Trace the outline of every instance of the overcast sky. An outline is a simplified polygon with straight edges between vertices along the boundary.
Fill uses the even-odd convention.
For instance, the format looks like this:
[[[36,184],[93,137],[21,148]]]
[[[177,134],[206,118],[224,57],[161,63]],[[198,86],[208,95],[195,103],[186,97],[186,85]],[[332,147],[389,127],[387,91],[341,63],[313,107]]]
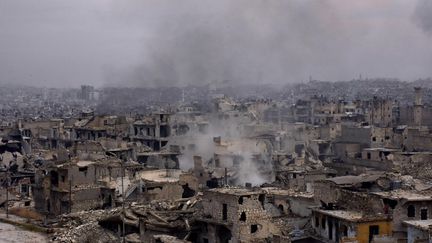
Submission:
[[[104,85],[164,85],[208,82],[212,80],[232,80],[236,82],[254,82],[284,83],[304,81],[310,76],[320,80],[349,80],[361,74],[365,77],[393,77],[408,80],[432,76],[432,0],[310,0],[101,0],[0,0],[0,83],[14,83],[43,86],[70,87],[83,84]]]

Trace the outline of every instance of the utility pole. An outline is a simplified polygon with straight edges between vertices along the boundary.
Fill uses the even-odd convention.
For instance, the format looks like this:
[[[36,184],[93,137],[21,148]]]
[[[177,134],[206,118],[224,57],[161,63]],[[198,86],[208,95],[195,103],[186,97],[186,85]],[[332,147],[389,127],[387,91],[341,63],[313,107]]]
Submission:
[[[6,212],[6,218],[9,218],[9,208],[8,210],[9,196],[9,171],[6,171],[6,202],[5,206]]]
[[[124,223],[125,217],[125,202],[124,185],[124,172],[125,172],[123,163],[125,162],[123,161],[121,161],[121,178],[122,196],[122,211],[123,215],[122,224],[122,242],[124,243],[125,241],[125,221]]]
[[[70,175],[69,184],[69,213],[72,213],[72,175]]]
[[[225,173],[224,178],[224,182],[225,186],[228,186],[228,177],[227,179],[228,176],[227,169],[225,166],[225,172],[224,170]]]

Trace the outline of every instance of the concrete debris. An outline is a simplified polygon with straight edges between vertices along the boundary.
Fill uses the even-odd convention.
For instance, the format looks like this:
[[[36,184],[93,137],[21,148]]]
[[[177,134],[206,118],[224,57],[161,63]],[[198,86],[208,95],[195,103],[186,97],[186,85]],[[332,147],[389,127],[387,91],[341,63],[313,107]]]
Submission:
[[[349,82],[342,82],[336,86],[331,83],[315,81],[292,87],[274,99],[242,95],[240,91],[230,96],[216,92],[224,89],[191,87],[180,102],[175,100],[176,95],[166,95],[165,100],[174,99],[170,104],[148,100],[141,106],[128,107],[130,99],[110,101],[113,93],[84,85],[79,91],[78,101],[72,98],[50,111],[60,112],[56,116],[44,108],[33,108],[41,114],[21,108],[11,117],[11,107],[3,106],[0,136],[0,206],[4,212],[19,217],[21,223],[46,229],[52,242],[198,242],[264,243],[269,242],[395,242],[417,238],[422,241],[431,241],[432,179],[432,115],[430,84],[419,87],[397,81],[377,80],[372,83],[365,80],[374,90]],[[157,101],[166,90],[160,89],[157,96],[148,91],[137,94],[135,90],[127,90],[138,102],[143,95]],[[95,97],[102,93],[105,101],[98,105]]]

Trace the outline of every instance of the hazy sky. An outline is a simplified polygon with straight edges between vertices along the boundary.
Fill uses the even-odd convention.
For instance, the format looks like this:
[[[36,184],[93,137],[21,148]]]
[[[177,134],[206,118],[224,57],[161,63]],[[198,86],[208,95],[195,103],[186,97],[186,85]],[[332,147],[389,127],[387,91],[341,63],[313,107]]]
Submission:
[[[71,87],[86,83],[96,85],[130,85],[179,84],[207,82],[213,80],[233,80],[237,82],[263,82],[284,83],[308,80],[309,75],[320,80],[344,80],[358,77],[360,73],[365,77],[395,77],[406,80],[432,76],[432,0],[209,0],[4,0],[0,0],[0,83],[16,83],[33,85]]]

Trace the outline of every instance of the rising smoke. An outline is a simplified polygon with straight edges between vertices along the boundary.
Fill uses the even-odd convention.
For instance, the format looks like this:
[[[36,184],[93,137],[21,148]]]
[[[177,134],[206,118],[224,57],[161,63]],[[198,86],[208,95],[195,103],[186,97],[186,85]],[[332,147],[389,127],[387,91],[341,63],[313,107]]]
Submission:
[[[173,138],[171,142],[185,148],[182,153],[179,159],[181,169],[188,170],[193,168],[193,156],[201,156],[205,167],[209,168],[209,172],[215,169],[215,157],[219,156],[220,163],[219,167],[223,169],[225,167],[231,170],[235,171],[235,177],[230,179],[236,185],[245,185],[245,183],[250,183],[254,185],[260,185],[266,182],[271,182],[273,174],[263,172],[270,172],[273,170],[271,158],[272,147],[267,143],[245,138],[252,134],[247,134],[241,129],[242,125],[241,119],[230,118],[222,120],[212,119],[207,129],[200,132],[191,128],[185,135]],[[217,146],[213,139],[219,136],[222,140],[222,146]],[[238,165],[235,165],[235,160],[238,160]],[[190,147],[191,143],[195,146]],[[257,160],[256,156],[260,157]]]
[[[124,75],[109,75],[109,77],[120,77],[123,84],[165,86],[208,83],[214,80],[231,80],[237,83],[285,83],[305,80],[310,75],[309,70],[328,60],[329,55],[334,62],[342,59],[332,47],[337,46],[347,37],[335,8],[328,1],[277,1],[243,0],[235,1],[223,0],[221,1],[182,1],[182,6],[174,8],[171,1],[155,4],[160,6],[159,10],[163,12],[161,21],[150,25],[150,36],[144,43],[144,57],[142,63],[124,71]],[[155,2],[150,1],[149,7],[154,7]],[[145,4],[135,8],[146,8]]]
[[[415,22],[426,34],[431,35],[432,35],[432,1],[428,0],[418,0],[417,5],[415,9],[414,15],[413,17]]]
[[[308,80],[309,76],[319,80],[350,80],[362,73],[364,77],[396,77],[403,80],[411,80],[431,76],[430,66],[432,53],[430,42],[431,22],[430,1],[426,0],[328,0],[324,1],[314,0],[183,0],[179,1],[165,0],[80,0],[68,1],[46,0],[33,1],[17,0],[0,0],[0,83],[12,83],[41,86],[74,87],[84,84],[99,86],[166,86],[207,83],[214,80],[229,80],[240,83],[274,83],[283,84]]]

